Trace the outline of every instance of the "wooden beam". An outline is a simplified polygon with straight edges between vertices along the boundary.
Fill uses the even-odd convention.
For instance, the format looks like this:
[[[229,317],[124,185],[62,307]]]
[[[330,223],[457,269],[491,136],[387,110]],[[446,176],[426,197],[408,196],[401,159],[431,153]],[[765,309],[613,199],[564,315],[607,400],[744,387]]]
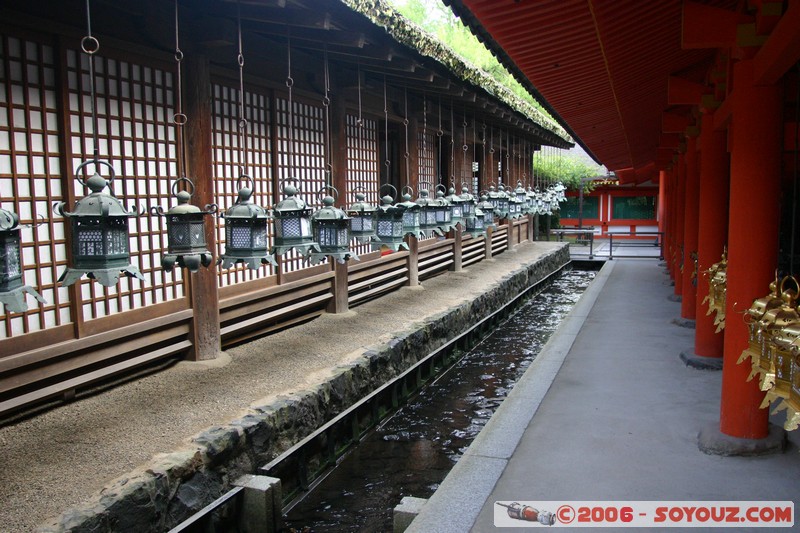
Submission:
[[[668,105],[695,105],[699,103],[702,97],[708,90],[705,85],[697,83],[675,76],[668,76]]]
[[[660,137],[659,148],[677,149],[681,143],[682,135],[679,133],[662,133]]]
[[[769,38],[754,57],[754,84],[759,85],[770,85],[778,82],[783,76],[800,58],[800,2],[791,2],[787,11],[775,28]]]
[[[690,119],[688,116],[665,112],[666,113],[662,113],[662,132],[667,133],[678,133],[683,132],[690,123]]]
[[[760,3],[756,18],[756,33],[759,35],[770,35],[779,22],[783,14],[783,2],[779,1],[764,1]]]
[[[682,8],[682,18],[683,16],[681,43],[683,49],[724,48],[732,46],[736,43],[736,37],[737,25],[741,22],[740,15],[736,12],[690,1],[684,1]]]

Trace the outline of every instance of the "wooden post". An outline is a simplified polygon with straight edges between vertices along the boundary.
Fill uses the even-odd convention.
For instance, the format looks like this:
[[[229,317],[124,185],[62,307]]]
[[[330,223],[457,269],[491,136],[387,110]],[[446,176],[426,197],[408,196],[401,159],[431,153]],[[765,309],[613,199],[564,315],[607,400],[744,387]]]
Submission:
[[[347,151],[346,108],[345,103],[341,98],[331,99],[328,110],[330,115],[330,152],[329,157],[331,166],[332,184],[338,192],[337,206],[344,209],[352,191],[347,190]],[[334,272],[333,297],[326,311],[333,313],[343,313],[349,311],[348,262],[343,264],[334,260],[331,265]]]
[[[410,235],[406,237],[406,242],[409,248],[409,252],[407,259],[408,281],[406,285],[412,287],[419,285],[419,273],[418,275],[419,258],[418,251],[419,247],[417,238]]]
[[[342,263],[332,260],[332,269],[334,272],[333,293],[333,297],[326,310],[331,313],[343,313],[349,311],[348,278],[348,263]]]
[[[486,234],[484,238],[485,250],[485,259],[487,260],[492,259],[492,238],[494,231],[494,226],[487,228]]]
[[[194,53],[186,56],[184,74],[184,107],[188,119],[185,129],[186,161],[187,174],[192,177],[195,187],[193,202],[202,208],[207,204],[214,203],[211,137],[211,86],[208,57],[204,55]],[[187,278],[188,292],[193,315],[190,337],[193,345],[186,358],[195,361],[215,359],[221,350],[221,338],[219,312],[218,280],[216,263],[212,263],[208,268],[202,268],[195,274],[190,274],[184,269],[184,274]],[[205,235],[209,250],[216,251],[216,228],[209,220],[205,225]]]
[[[459,231],[452,231],[454,241],[453,248],[454,253],[452,271],[458,272],[462,270],[462,233]]]

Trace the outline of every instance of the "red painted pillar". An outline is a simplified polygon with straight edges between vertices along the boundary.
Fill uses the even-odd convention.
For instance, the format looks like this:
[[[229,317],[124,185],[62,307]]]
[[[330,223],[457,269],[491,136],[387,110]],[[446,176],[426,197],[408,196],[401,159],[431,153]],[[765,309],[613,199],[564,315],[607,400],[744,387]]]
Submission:
[[[695,320],[697,292],[696,286],[692,279],[695,267],[692,255],[697,249],[698,233],[699,183],[697,160],[697,144],[695,136],[687,136],[687,148],[685,156],[685,178],[686,182],[685,191],[684,236],[684,267],[682,277],[682,293],[681,318]]]
[[[675,230],[675,239],[674,246],[675,250],[674,261],[674,270],[675,276],[674,295],[683,295],[683,277],[681,269],[684,262],[684,240],[685,218],[685,203],[686,177],[685,154],[680,154],[676,165],[677,187],[676,195]]]
[[[673,167],[668,170],[668,198],[667,206],[666,235],[667,249],[665,250],[666,256],[665,255],[670,277],[674,283],[675,277],[675,263],[673,259],[675,250],[675,233],[677,201],[676,196],[676,192],[677,186],[675,169]]]
[[[728,253],[726,321],[720,421],[720,432],[735,437],[755,439],[765,438],[768,434],[768,410],[758,408],[765,394],[759,390],[758,380],[746,381],[750,371],[750,364],[736,365],[739,356],[748,344],[748,330],[734,309],[734,305],[740,310],[748,307],[754,299],[766,294],[777,264],[778,249],[782,116],[782,96],[780,86],[753,86],[753,60],[740,60],[734,67],[732,101],[732,131],[730,169],[730,209],[728,231]]]
[[[725,131],[713,130],[713,114],[707,112],[702,115],[700,142],[700,160],[698,240],[698,269],[701,273],[720,260],[727,239],[729,185],[729,158],[726,145],[727,136]],[[707,315],[707,304],[701,303],[708,292],[708,278],[701,275],[698,281],[698,292],[696,318],[695,355],[703,357],[722,358],[724,333],[715,333],[714,315]]]
[[[666,258],[665,238],[666,222],[665,218],[667,210],[666,208],[667,202],[667,174],[665,170],[659,170],[659,189],[657,215],[658,217],[658,230],[661,234],[661,239],[662,253]]]

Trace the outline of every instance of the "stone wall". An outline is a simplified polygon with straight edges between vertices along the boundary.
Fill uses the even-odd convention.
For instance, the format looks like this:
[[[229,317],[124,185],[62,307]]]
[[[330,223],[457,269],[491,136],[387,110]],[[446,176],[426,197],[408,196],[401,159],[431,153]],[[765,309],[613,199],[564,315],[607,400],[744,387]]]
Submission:
[[[118,479],[101,491],[90,503],[65,511],[56,522],[40,529],[47,532],[163,531],[173,527],[230,489],[234,481],[244,474],[251,474],[323,424],[379,386],[401,373],[454,336],[503,306],[519,294],[568,262],[570,250],[565,246],[542,257],[536,262],[509,274],[478,297],[430,318],[412,329],[398,332],[390,342],[367,351],[352,364],[337,368],[333,377],[314,388],[264,405],[251,408],[248,414],[223,426],[211,427],[191,439],[193,448],[156,456],[145,469],[140,469]]]

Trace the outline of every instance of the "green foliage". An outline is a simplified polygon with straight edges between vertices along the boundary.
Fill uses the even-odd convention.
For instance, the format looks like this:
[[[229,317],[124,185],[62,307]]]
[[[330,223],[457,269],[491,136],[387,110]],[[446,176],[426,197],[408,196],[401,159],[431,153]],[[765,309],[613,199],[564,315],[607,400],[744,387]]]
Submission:
[[[548,153],[536,152],[533,159],[535,175],[549,182],[561,182],[569,189],[579,189],[582,179],[603,175],[602,167],[587,163],[584,159],[566,154],[554,155]],[[591,190],[593,182],[589,181],[585,183],[585,191]]]
[[[542,107],[497,60],[492,54],[451,11],[441,0],[389,0],[390,4],[405,17],[419,26],[428,33],[436,37],[463,58],[490,75],[507,88],[517,97],[532,105],[549,118],[553,119]]]

